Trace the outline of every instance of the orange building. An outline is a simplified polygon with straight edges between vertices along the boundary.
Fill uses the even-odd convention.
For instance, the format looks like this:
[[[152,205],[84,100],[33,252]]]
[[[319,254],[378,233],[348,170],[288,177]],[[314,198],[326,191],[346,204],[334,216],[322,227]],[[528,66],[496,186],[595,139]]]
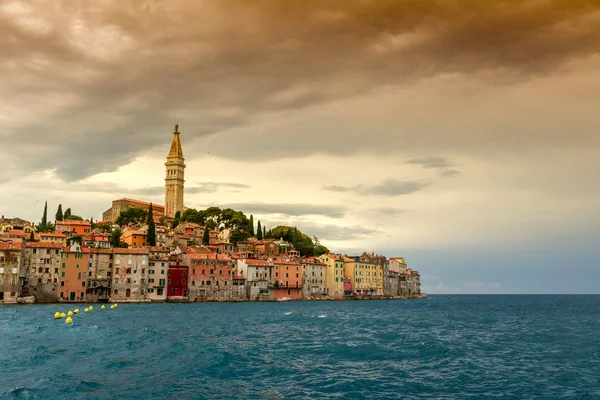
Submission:
[[[190,298],[202,298],[225,299],[231,297],[232,285],[232,260],[229,256],[221,254],[208,254],[188,253],[190,260],[191,273],[190,292]]]
[[[138,248],[143,247],[147,245],[147,234],[143,231],[126,228],[121,237],[121,240],[126,243],[132,248]]]
[[[275,259],[273,262],[274,267],[275,299],[287,298],[294,299],[302,299],[303,297],[302,285],[303,279],[303,273],[301,264],[291,261],[284,261],[280,259]]]
[[[82,248],[79,243],[74,243],[69,247],[63,248],[61,256],[60,278],[59,289],[60,294],[59,301],[85,301],[87,274],[89,264],[90,252],[90,248]]]
[[[55,233],[63,233],[73,235],[85,235],[91,233],[91,224],[89,221],[69,220],[63,221],[56,221]]]

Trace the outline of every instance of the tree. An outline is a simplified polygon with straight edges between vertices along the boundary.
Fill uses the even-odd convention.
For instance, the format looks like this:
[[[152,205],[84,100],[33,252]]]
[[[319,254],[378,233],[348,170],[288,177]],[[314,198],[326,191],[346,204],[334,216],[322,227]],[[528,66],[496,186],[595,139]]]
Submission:
[[[266,228],[267,227],[263,226],[263,238],[266,238]]]
[[[72,213],[69,217],[69,220],[76,221],[74,220],[79,221],[83,221],[83,218],[81,216],[73,214]]]
[[[59,204],[55,217],[55,220],[58,221],[62,221],[63,219],[63,217],[62,204]]]
[[[318,244],[320,245],[315,246],[314,251],[314,255],[317,257],[321,256],[321,255],[329,253],[331,251],[326,247],[325,246]]]
[[[29,240],[30,242],[34,242],[35,240],[34,234],[33,231],[30,232],[30,236]]]
[[[204,231],[202,240],[202,244],[206,246],[207,245],[208,245],[210,240],[209,231],[208,227],[206,227]]]
[[[91,225],[93,226],[94,225],[94,221],[92,216],[90,219],[91,220],[89,220]]]
[[[173,229],[177,227],[179,225],[181,216],[181,212],[179,211],[178,210],[175,214],[174,219],[172,223],[172,224],[171,228]]]
[[[45,203],[42,219],[41,221],[41,225],[45,227],[46,226],[48,221],[47,220],[47,200]]]
[[[261,222],[259,221],[258,220],[257,229],[257,238],[258,240],[262,240],[263,238],[263,231],[261,226]]]
[[[67,247],[70,247],[72,243],[76,242],[80,244],[81,246],[82,242],[82,236],[80,235],[74,235],[67,239],[66,244]]]
[[[112,247],[127,247],[126,243],[121,242],[122,231],[120,229],[116,229],[112,231],[110,236],[109,241]]]
[[[67,208],[64,213],[63,218],[65,220],[69,220],[71,219],[71,215],[72,213],[71,208]]]
[[[254,225],[253,215],[251,213],[250,218],[250,236],[253,237],[255,236]]]
[[[147,223],[148,227],[152,221],[153,223],[153,205],[151,202],[147,213],[146,225]]]
[[[115,222],[118,226],[133,225],[141,225],[147,221],[147,211],[137,208],[130,208],[124,211],[121,211]]]
[[[147,218],[148,223],[147,240],[149,246],[156,246],[156,230],[155,223],[153,217],[153,211],[152,202],[149,207],[148,214],[148,220]]]

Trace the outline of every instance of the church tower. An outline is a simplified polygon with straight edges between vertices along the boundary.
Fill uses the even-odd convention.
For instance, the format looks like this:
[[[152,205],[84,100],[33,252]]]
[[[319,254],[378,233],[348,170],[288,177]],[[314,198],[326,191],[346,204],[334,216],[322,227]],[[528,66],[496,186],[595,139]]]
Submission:
[[[183,203],[184,189],[184,171],[185,167],[184,160],[180,138],[180,134],[177,123],[174,129],[172,142],[165,166],[166,166],[165,193],[165,215],[168,217],[173,217],[177,211],[183,212],[184,202]]]

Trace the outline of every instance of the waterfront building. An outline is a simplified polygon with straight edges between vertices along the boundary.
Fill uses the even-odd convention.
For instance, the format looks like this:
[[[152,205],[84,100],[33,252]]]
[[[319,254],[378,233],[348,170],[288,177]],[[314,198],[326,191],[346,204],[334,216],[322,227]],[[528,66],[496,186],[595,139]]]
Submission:
[[[167,284],[167,298],[173,300],[184,300],[188,299],[189,291],[188,287],[189,273],[189,266],[185,264],[179,256],[173,255],[169,257],[169,264]]]
[[[318,297],[326,295],[326,266],[317,258],[312,257],[302,258],[303,284],[303,294],[305,298]]]
[[[114,223],[122,211],[126,211],[130,208],[136,208],[148,211],[150,204],[149,202],[128,198],[122,198],[112,201],[112,206],[102,214],[103,222],[109,221]],[[164,206],[157,204],[152,204],[154,214],[160,216],[164,215],[165,210]]]
[[[114,254],[112,249],[102,248],[90,248],[90,259],[88,269],[86,296],[87,301],[96,302],[107,302],[110,298],[111,294]]]
[[[146,299],[148,286],[147,277],[147,273],[149,257],[149,252],[147,248],[113,248],[114,260],[114,270],[111,288],[112,290],[111,297],[111,301],[124,300],[138,301]]]
[[[72,301],[82,301],[86,300],[86,286],[90,252],[90,248],[83,248],[79,242],[73,242],[70,247],[64,247],[61,253],[60,284],[59,291],[60,289],[59,301],[65,302]]]
[[[301,264],[296,261],[287,261],[278,257],[277,259],[273,260],[274,280],[274,299],[280,299],[284,298],[293,299],[303,299],[303,269]]]
[[[190,299],[207,300],[229,300],[232,296],[232,259],[228,255],[220,254],[207,254],[189,253],[191,273],[190,281]]]
[[[9,241],[0,241],[0,302],[9,303],[15,303],[20,295],[22,282],[25,277],[25,271],[21,269],[21,265],[23,254],[23,248],[22,243]]]
[[[319,259],[325,266],[326,271],[325,276],[326,274],[325,286],[327,295],[332,298],[339,299],[344,297],[344,261],[343,256],[331,253],[327,253],[320,256]]]
[[[407,266],[403,257],[393,257],[389,259],[388,264],[388,270],[391,272],[402,274],[406,273],[407,267]]]
[[[247,300],[246,284],[246,280],[244,277],[237,275],[232,275],[232,295],[231,299],[235,301],[242,301]]]
[[[150,247],[150,251],[148,273],[148,298],[152,301],[165,301],[167,298],[167,280],[169,264],[168,251],[167,249],[160,247]]]
[[[35,296],[35,303],[54,303],[58,301],[59,297],[59,286],[62,244],[58,243],[38,242],[27,242],[24,246],[23,266],[25,270],[26,278],[23,289],[28,295]]]
[[[178,130],[178,125],[175,125],[172,142],[165,166],[166,166],[165,191],[165,215],[173,218],[178,211],[184,212],[184,176],[185,166],[180,137],[180,133]]]
[[[251,300],[270,300],[274,298],[273,265],[272,261],[268,260],[244,258],[239,258],[237,261],[237,274],[246,279],[247,290],[248,298]]]

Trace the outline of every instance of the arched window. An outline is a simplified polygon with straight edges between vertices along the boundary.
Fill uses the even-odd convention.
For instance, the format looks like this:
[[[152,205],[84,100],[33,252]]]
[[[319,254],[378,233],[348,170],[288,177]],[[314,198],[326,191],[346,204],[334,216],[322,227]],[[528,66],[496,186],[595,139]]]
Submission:
[[[131,291],[128,287],[128,289],[126,289],[126,296],[128,299],[131,295]]]
[[[119,294],[118,293],[118,289],[115,289],[114,292],[115,295]]]

